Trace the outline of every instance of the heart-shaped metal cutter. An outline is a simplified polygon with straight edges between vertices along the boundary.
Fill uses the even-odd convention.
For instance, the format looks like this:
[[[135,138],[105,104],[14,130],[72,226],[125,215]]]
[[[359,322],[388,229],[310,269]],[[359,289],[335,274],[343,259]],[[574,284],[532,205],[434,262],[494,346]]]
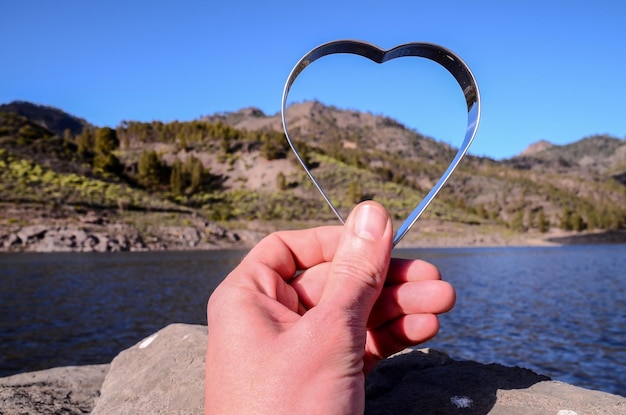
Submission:
[[[361,56],[379,64],[398,58],[410,56],[426,58],[443,66],[455,79],[461,87],[467,104],[468,118],[465,136],[462,144],[451,163],[437,182],[425,197],[400,225],[394,236],[393,243],[394,247],[405,236],[447,181],[465,155],[475,136],[480,118],[480,95],[476,80],[468,65],[458,56],[449,50],[438,45],[429,43],[409,43],[386,50],[370,43],[354,40],[338,40],[323,44],[313,49],[303,56],[293,68],[286,82],[282,97],[281,116],[285,134],[291,148],[311,180],[326,202],[343,224],[344,220],[311,172],[295,147],[289,133],[286,118],[286,108],[288,95],[291,87],[298,76],[305,68],[315,61],[325,56],[335,54],[353,54]]]

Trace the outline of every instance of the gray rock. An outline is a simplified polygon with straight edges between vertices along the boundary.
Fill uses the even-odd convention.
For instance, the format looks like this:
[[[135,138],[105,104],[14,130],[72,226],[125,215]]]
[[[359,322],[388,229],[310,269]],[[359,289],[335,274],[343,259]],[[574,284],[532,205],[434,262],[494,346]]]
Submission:
[[[626,398],[602,392],[589,390],[550,380],[527,369],[503,366],[498,364],[483,364],[472,361],[455,361],[440,352],[425,349],[397,355],[380,363],[366,381],[366,414],[454,414],[541,415],[547,414],[562,415],[626,414]]]
[[[380,363],[374,372],[368,376],[366,384],[366,414],[454,414],[541,415],[546,414],[563,415],[626,414],[626,399],[615,395],[589,390],[550,380],[527,369],[466,361],[455,361],[443,353],[433,350],[421,350],[402,353]],[[101,396],[97,401],[93,414],[202,414],[204,390],[204,358],[207,332],[206,327],[176,324],[167,327],[120,354],[114,360],[104,383]]]
[[[69,239],[73,241],[74,242],[76,246],[83,246],[83,245],[86,241],[88,237],[88,233],[83,229],[72,229],[74,230],[70,230]]]
[[[12,229],[4,227],[0,231],[0,252],[22,251],[41,252],[105,252],[180,249],[214,249],[222,247],[231,247],[240,241],[239,235],[217,225],[204,220],[194,219],[195,226],[156,226],[152,228],[150,233],[144,235],[134,226],[122,223],[105,223],[99,220],[86,220],[82,223],[94,226],[61,225],[33,225]],[[148,243],[144,242],[144,237],[147,238]]]
[[[170,236],[180,240],[184,241],[184,243],[193,246],[199,242],[201,238],[200,232],[194,227],[190,226],[164,226],[160,229]]]
[[[207,330],[206,326],[200,326],[180,324],[173,324],[163,329],[121,353],[113,360],[110,370],[102,386],[101,394],[92,413],[96,415],[123,414],[202,414],[204,398],[204,356],[206,352]]]
[[[55,368],[46,370],[15,375],[0,379],[0,414],[14,415],[57,414],[81,414],[88,413],[93,407],[103,381],[110,365],[99,365]]]
[[[21,243],[25,245],[29,243],[35,240],[42,238],[48,230],[48,227],[44,225],[31,225],[29,226],[25,226],[20,229],[17,233],[18,238],[23,242]]]
[[[128,238],[125,236],[120,234],[109,238],[107,249],[111,252],[130,251],[130,244]]]
[[[49,229],[41,239],[33,246],[32,250],[38,252],[71,252],[77,250],[78,244],[76,238],[75,229],[59,228],[61,229]],[[79,237],[82,237],[79,232]]]
[[[203,414],[204,392],[204,360],[207,336],[207,326],[172,324],[119,354],[110,365],[53,369],[0,379],[0,414],[20,414],[85,413],[93,409],[92,414]],[[584,389],[549,379],[523,368],[454,360],[440,351],[424,349],[406,351],[381,362],[366,380],[366,414],[518,415],[626,415],[626,398],[602,392]],[[92,406],[101,384],[101,393]]]
[[[211,235],[220,239],[225,239],[232,243],[238,242],[241,238],[237,233],[229,231],[228,229],[222,226],[208,220],[199,215],[194,215],[192,219],[193,224],[198,228],[203,230],[207,235]]]
[[[6,248],[9,248],[15,245],[19,245],[22,242],[20,238],[15,233],[11,233],[6,236],[6,237],[3,242],[3,246]]]
[[[106,235],[99,233],[94,232],[90,235],[92,239],[89,244],[92,250],[96,252],[105,252],[109,251],[109,239]]]

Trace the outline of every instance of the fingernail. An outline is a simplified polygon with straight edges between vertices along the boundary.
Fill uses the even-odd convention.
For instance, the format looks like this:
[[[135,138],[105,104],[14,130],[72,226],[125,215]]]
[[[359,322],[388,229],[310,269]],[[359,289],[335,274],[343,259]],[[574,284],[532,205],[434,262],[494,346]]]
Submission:
[[[354,231],[359,237],[373,241],[381,239],[387,226],[388,217],[385,212],[381,211],[381,209],[373,205],[367,204],[359,207],[355,213],[354,226]]]

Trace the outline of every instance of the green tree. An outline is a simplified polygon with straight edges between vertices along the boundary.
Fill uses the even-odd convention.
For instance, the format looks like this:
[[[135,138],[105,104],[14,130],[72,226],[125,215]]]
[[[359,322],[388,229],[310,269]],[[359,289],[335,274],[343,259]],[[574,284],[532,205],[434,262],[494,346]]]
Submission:
[[[118,174],[122,172],[123,167],[118,158],[114,155],[109,153],[107,154],[97,153],[94,157],[93,162],[93,166],[96,171],[100,171],[114,174]]]
[[[262,143],[261,150],[261,155],[268,160],[272,160],[284,158],[286,157],[289,146],[287,141],[284,135],[273,132],[265,132],[261,135],[260,139]]]
[[[161,182],[161,178],[163,173],[164,167],[156,152],[151,150],[152,151],[145,151],[141,154],[138,165],[138,180],[144,187],[152,189],[156,188]]]
[[[599,227],[599,222],[598,214],[596,210],[593,206],[589,206],[586,210],[585,214],[587,221],[587,227],[590,229],[594,229]]]
[[[84,158],[90,153],[94,151],[95,143],[95,139],[92,129],[85,128],[78,136],[76,139],[78,147],[77,152],[80,157]]]
[[[41,131],[36,128],[27,124],[18,129],[18,145],[26,145],[33,141],[42,136]]]
[[[181,149],[183,150],[187,150],[188,148],[188,143],[185,134],[181,133],[180,135],[179,133],[179,144]]]
[[[220,147],[222,152],[228,154],[230,151],[230,143],[228,137],[225,135],[223,135],[220,140]]]
[[[586,227],[586,225],[582,217],[579,213],[576,212],[572,214],[571,218],[571,222],[572,230],[579,232],[583,231]]]
[[[479,204],[476,208],[476,215],[481,218],[486,219],[490,216],[489,215],[487,211],[484,206],[485,205]]]
[[[185,179],[183,170],[183,166],[182,162],[178,159],[176,159],[171,168],[170,179],[170,190],[174,195],[178,196],[183,195],[186,187]]]
[[[279,172],[276,177],[276,183],[278,190],[282,191],[286,190],[288,186],[286,176],[281,172]]]
[[[538,229],[540,233],[545,233],[549,230],[550,224],[546,217],[544,212],[541,208],[538,213],[537,222]]]
[[[561,216],[559,226],[561,229],[569,231],[573,230],[573,228],[572,217],[573,213],[569,208],[565,207],[562,209]]]
[[[189,192],[192,193],[202,189],[204,180],[205,172],[204,168],[200,160],[194,157],[189,157],[185,164],[185,169],[189,177]]]
[[[119,146],[119,141],[115,130],[107,127],[99,129],[96,136],[95,141],[95,152],[102,154],[108,154],[116,150]]]
[[[510,225],[512,229],[519,232],[523,232],[526,230],[524,224],[524,212],[521,208],[515,212]]]

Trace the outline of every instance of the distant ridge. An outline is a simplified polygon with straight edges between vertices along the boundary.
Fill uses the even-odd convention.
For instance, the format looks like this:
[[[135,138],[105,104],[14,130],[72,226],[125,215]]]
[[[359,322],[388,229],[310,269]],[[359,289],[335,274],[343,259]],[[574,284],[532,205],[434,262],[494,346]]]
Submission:
[[[554,145],[546,141],[541,141],[531,145],[518,158],[533,159],[549,164],[574,167],[605,173],[620,174],[626,171],[626,139],[621,139],[607,135],[593,135],[565,145]]]
[[[518,155],[522,156],[531,156],[537,153],[539,153],[553,147],[553,144],[545,140],[540,140],[540,141],[533,143],[530,145],[523,151]]]
[[[24,117],[59,136],[63,136],[65,130],[69,130],[75,136],[81,133],[85,127],[89,125],[86,121],[71,115],[55,107],[39,105],[24,101],[14,101],[8,104],[4,104],[0,105],[0,112],[4,112],[13,113]]]

